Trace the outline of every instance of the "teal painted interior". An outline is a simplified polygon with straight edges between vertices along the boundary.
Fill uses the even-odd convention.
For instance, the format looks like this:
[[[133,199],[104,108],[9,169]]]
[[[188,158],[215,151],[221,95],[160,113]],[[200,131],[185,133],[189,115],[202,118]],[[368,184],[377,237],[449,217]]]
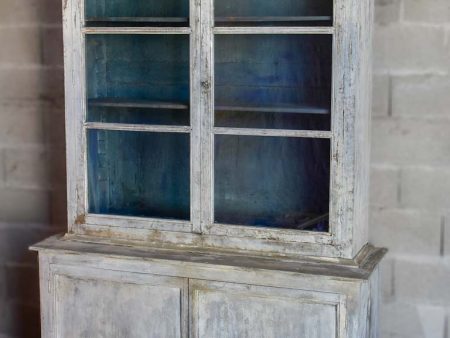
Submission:
[[[322,139],[270,137],[234,136],[216,135],[215,140],[215,162],[214,166],[215,188],[215,222],[219,223],[308,230],[315,231],[328,231],[328,223],[330,179],[330,141]],[[303,229],[305,222],[320,216],[325,216],[322,220]]]
[[[187,126],[190,124],[189,117],[189,110],[159,109],[151,109],[127,107],[122,107],[118,108],[112,107],[89,107],[88,121],[91,122],[119,123],[130,124],[164,125],[180,125]]]
[[[220,127],[313,130],[331,130],[332,37],[328,35],[215,35],[215,126]],[[215,222],[219,223],[323,231],[328,231],[329,194],[330,186],[330,140],[272,137],[228,136],[217,135],[215,141]]]
[[[216,126],[226,127],[319,130],[330,130],[331,113],[332,40],[331,35],[215,35],[215,101],[216,109],[215,120]],[[244,107],[274,108],[265,112],[246,111]],[[221,109],[220,107],[242,107],[238,112],[229,109]],[[300,108],[301,113],[295,113],[295,108]]]
[[[281,35],[256,34],[252,35],[215,35],[215,126],[220,127],[313,130],[331,130],[332,35]],[[322,231],[328,231],[330,176],[330,141],[321,139],[216,135],[214,141],[214,221],[218,223]],[[190,120],[189,35],[103,35],[86,35],[87,95],[87,121],[92,122],[150,125],[189,126]],[[186,220],[190,220],[190,134],[89,130],[87,135],[88,147],[88,191],[89,213]],[[242,16],[333,15],[328,1],[284,1],[272,13],[273,2],[262,1],[259,6],[248,6],[252,1],[222,3],[216,7],[216,14]],[[87,8],[92,18],[108,15],[114,24],[115,17],[160,17],[165,15],[172,17],[187,15],[179,6],[174,13],[168,10],[172,2],[159,4],[150,12],[128,8],[122,9],[115,0],[101,13],[97,8],[101,2],[91,1]]]
[[[328,26],[332,25],[333,19],[333,0],[237,0],[215,0],[214,4],[215,10],[216,26],[236,26],[245,25],[268,26],[286,25],[297,26],[318,26],[316,25]],[[251,21],[245,22],[245,18],[251,18]]]
[[[142,20],[142,18],[189,18],[189,0],[135,0],[131,1],[127,0],[85,0],[85,14],[86,20],[93,22],[98,21],[107,21],[108,19],[115,18],[125,19],[130,23],[134,21]]]
[[[190,220],[190,136],[186,134],[89,130],[87,135],[88,147],[88,182],[89,212],[99,214]]]
[[[116,123],[186,125],[189,123],[189,102],[190,98],[189,79],[189,37],[182,35],[87,35],[86,40],[88,113],[88,122],[112,122]],[[170,105],[185,106],[185,109],[138,108],[140,106],[150,105],[155,102]],[[120,107],[107,106],[111,101],[120,103]],[[101,101],[107,102],[102,106]]]

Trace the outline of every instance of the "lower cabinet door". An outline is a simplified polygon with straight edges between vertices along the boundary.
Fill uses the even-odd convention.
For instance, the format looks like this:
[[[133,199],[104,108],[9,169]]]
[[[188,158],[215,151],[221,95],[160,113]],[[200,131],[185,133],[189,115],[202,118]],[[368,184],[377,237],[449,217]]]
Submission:
[[[54,293],[54,309],[53,315],[56,326],[53,335],[62,338],[111,338],[115,337],[138,338],[146,337],[157,338],[166,337],[170,338],[187,337],[187,292],[187,280],[180,278],[176,278],[133,273],[91,269],[82,269],[62,267],[55,270],[53,275]]]
[[[288,338],[292,337],[315,338],[322,338],[341,337],[341,323],[345,323],[345,314],[343,310],[343,300],[341,296],[336,294],[306,291],[215,282],[190,281],[191,307],[191,336],[197,338]]]

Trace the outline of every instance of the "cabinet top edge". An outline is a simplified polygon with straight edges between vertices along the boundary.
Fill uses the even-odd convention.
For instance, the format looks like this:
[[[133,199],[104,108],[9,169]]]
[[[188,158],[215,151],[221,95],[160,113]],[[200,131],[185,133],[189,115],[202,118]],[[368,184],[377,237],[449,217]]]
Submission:
[[[229,269],[240,270],[244,269],[265,270],[298,274],[310,274],[350,280],[368,280],[372,274],[388,250],[381,248],[376,248],[368,243],[353,260],[342,259],[334,260],[327,258],[316,258],[309,257],[299,258],[275,257],[253,256],[208,250],[197,250],[190,248],[166,248],[129,246],[107,243],[98,243],[89,242],[76,236],[55,235],[30,247],[30,250],[45,254],[90,255],[101,255],[113,259],[135,259],[143,261],[168,261],[183,264],[200,265],[204,267],[213,266],[222,266]]]

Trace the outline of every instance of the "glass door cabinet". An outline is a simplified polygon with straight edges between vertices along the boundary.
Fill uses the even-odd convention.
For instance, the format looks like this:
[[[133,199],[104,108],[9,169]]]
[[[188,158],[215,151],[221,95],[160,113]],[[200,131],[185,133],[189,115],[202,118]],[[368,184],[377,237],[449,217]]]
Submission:
[[[65,29],[66,51],[67,126],[70,236],[112,239],[250,252],[353,258],[366,241],[366,202],[367,152],[369,90],[364,90],[369,72],[370,48],[363,48],[365,43],[344,0],[86,0],[72,3],[73,22]],[[366,6],[353,5],[359,20]]]

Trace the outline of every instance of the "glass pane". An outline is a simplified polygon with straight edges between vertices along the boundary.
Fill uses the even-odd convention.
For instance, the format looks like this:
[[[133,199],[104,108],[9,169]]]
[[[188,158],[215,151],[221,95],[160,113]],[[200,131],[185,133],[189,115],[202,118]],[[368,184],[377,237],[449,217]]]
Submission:
[[[164,218],[169,219],[190,220],[190,139],[189,134],[132,132],[118,131],[89,130],[87,135],[88,141],[88,181],[89,213],[130,216]]]
[[[136,26],[188,26],[189,22],[189,0],[90,0],[85,0],[85,8],[86,26]]]
[[[190,95],[189,82],[189,36],[185,35],[86,35],[88,112],[88,122],[182,125],[189,125],[189,99]]]
[[[331,115],[332,35],[215,35],[215,126],[220,127],[268,128],[279,129],[330,130]]]
[[[326,139],[238,136],[215,135],[215,222],[218,223],[318,231],[328,232],[329,193],[330,185],[330,141]]]
[[[333,17],[333,0],[230,0],[215,0],[215,16],[216,26],[332,26]]]

